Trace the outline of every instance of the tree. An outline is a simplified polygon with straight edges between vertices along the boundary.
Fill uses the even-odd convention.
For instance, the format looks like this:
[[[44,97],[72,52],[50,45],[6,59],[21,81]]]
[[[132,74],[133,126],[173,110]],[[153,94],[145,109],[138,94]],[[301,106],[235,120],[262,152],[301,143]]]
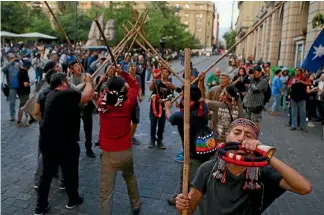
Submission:
[[[234,45],[235,44],[235,40],[237,33],[235,30],[233,30],[226,32],[223,36],[224,40],[225,38],[226,44],[226,48],[228,49]],[[235,51],[235,47],[234,50],[232,51]]]
[[[1,3],[1,30],[7,31],[15,33],[25,33],[25,30],[27,26],[29,26],[30,21],[29,17],[30,19],[29,7],[26,7],[25,3],[24,2],[4,1],[2,2]]]

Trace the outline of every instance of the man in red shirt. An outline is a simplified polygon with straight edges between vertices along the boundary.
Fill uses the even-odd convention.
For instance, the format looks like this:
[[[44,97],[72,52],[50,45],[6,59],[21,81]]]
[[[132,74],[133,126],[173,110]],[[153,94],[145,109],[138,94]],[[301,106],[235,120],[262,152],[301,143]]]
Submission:
[[[139,86],[136,80],[130,75],[118,68],[117,69],[113,68],[115,70],[112,74],[118,73],[121,77],[113,77],[108,80],[107,87],[103,92],[98,101],[100,120],[100,126],[99,139],[100,147],[103,151],[102,158],[101,174],[100,209],[100,214],[112,215],[113,197],[116,175],[119,170],[121,170],[126,183],[129,196],[134,214],[138,214],[140,209],[140,197],[138,189],[137,180],[134,171],[132,149],[130,129],[131,130],[132,111],[136,103],[139,90]],[[127,91],[126,82],[130,86]]]

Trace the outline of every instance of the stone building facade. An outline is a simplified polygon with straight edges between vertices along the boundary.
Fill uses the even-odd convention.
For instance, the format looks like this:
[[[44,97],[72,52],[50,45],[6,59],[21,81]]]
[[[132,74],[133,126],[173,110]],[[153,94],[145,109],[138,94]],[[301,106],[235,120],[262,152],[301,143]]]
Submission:
[[[260,26],[241,43],[236,47],[236,55],[245,57],[252,56],[257,60],[262,58],[264,62],[270,61],[274,65],[282,65],[290,67],[300,66],[312,44],[322,29],[318,27],[314,29],[312,27],[312,18],[318,13],[324,13],[324,2],[316,1],[291,1],[285,3],[281,8],[274,13]],[[237,35],[236,39],[237,41],[241,38],[251,29],[264,17],[272,11],[280,2],[261,2],[239,1],[238,5],[240,13],[236,23]]]
[[[169,1],[167,5],[174,7],[182,9],[175,14],[179,16],[182,23],[188,25],[187,30],[191,33],[196,36],[196,38],[200,41],[202,48],[211,48],[212,42],[214,38],[213,32],[214,28],[215,16],[216,16],[215,11],[215,4],[211,1]],[[137,1],[134,6],[139,12],[144,11],[146,6],[147,2]],[[218,26],[216,29],[218,30]],[[215,34],[218,35],[218,33]]]

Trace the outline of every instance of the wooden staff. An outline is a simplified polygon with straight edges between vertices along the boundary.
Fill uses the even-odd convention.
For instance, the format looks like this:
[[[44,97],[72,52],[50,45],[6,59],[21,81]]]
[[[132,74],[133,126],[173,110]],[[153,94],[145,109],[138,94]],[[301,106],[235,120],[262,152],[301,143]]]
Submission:
[[[160,56],[154,48],[142,34],[139,30],[140,29],[135,28],[135,30],[142,39],[150,48],[153,52],[155,56],[158,56],[160,61],[163,66],[164,66],[176,77],[184,84],[184,82],[178,75],[178,74],[173,71],[171,67],[169,67],[168,63]],[[128,21],[129,24],[133,27],[134,25],[130,22]]]
[[[184,195],[188,195],[189,177],[189,170],[190,156],[189,158],[190,150],[189,152],[190,144],[190,87],[191,83],[190,79],[191,75],[190,60],[190,49],[186,48],[185,51],[185,75],[184,96],[184,154],[183,175],[183,183],[182,192]],[[181,215],[187,215],[187,210],[183,210]]]
[[[112,61],[116,68],[117,68],[117,64],[113,54],[111,50],[107,40],[103,31],[98,20],[98,18],[94,20],[96,24],[103,39],[107,47],[107,49],[111,57]]]
[[[225,53],[213,63],[203,72],[205,74],[218,63],[229,54],[231,50],[232,50],[245,39],[252,33],[268,18],[275,12],[282,7],[285,3],[286,2],[281,2],[266,16],[261,20],[245,35],[237,42]],[[171,102],[172,103],[178,99],[181,95],[182,94],[178,94]],[[192,81],[192,84],[196,83],[199,79],[199,77],[196,78],[196,79]]]
[[[146,12],[144,16],[143,22],[140,24],[139,29],[142,29],[148,14],[148,12]],[[134,43],[136,38],[137,38],[138,35],[137,31],[133,39],[133,40],[129,49],[130,50]]]
[[[140,43],[136,38],[135,41],[144,51],[145,51],[149,53],[153,56],[156,55],[154,56],[159,56],[159,59],[155,59],[169,70],[167,71],[169,71],[176,77],[184,84],[184,82],[169,66],[157,53],[153,47],[149,44],[147,40],[143,37],[144,42],[146,42],[149,46],[151,50],[154,50],[152,51],[156,54],[153,54],[145,48],[145,46]],[[127,33],[128,31],[128,30],[125,25],[122,25],[124,28]],[[139,36],[140,35],[142,34],[138,31],[138,29],[137,28],[136,30]]]
[[[74,49],[72,44],[70,40],[60,23],[56,17],[53,11],[50,6],[47,2],[48,1],[44,1],[45,4],[49,10],[52,16],[60,30],[63,34],[71,50],[72,54],[74,54],[76,57],[77,61],[80,65],[83,72],[85,73],[85,71],[78,56],[74,53]]]
[[[136,32],[135,33],[134,28],[132,28],[131,31],[129,31],[113,50],[113,53],[118,54],[116,53],[121,53],[122,51],[125,47],[127,43],[132,37]],[[111,58],[111,56],[109,56],[99,67],[92,75],[92,77],[93,79],[102,68]],[[135,24],[137,28],[137,26],[139,23],[139,18]],[[118,57],[117,58],[118,60]],[[106,73],[107,75],[107,72]]]

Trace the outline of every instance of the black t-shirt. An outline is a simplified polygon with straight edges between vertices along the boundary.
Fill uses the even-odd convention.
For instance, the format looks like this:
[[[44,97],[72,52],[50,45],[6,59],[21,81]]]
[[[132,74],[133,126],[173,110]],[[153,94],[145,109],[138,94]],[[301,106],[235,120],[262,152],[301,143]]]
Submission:
[[[28,82],[29,84],[29,79],[28,72],[24,70],[21,69],[18,73],[18,85],[19,83],[18,91],[18,95],[20,96],[25,95],[29,95],[30,93],[30,86],[25,87],[24,84],[24,82]]]
[[[55,149],[64,147],[65,148],[76,143],[79,139],[80,121],[80,108],[79,106],[81,98],[81,93],[74,90],[69,89],[59,91],[55,90],[50,92],[47,96],[45,102],[45,108],[44,113],[43,120],[40,126],[41,148],[44,147],[47,149]]]
[[[305,84],[301,83],[296,83],[292,85],[290,89],[290,93],[291,99],[297,102],[304,100],[306,100],[307,96],[307,86]]]
[[[202,155],[196,153],[196,142],[198,134],[198,133],[204,126],[208,125],[208,109],[206,104],[203,104],[203,108],[204,116],[198,116],[197,114],[197,110],[193,111],[191,111],[190,122],[190,158],[192,159],[196,159],[200,160],[204,162],[210,159],[213,154],[206,154]],[[176,112],[171,115],[169,119],[170,123],[174,126],[176,125],[183,144],[184,140],[184,112]]]
[[[51,93],[51,89],[49,88],[44,89],[38,96],[37,101],[37,102],[40,106],[40,109],[42,120],[44,116],[45,107],[45,104],[46,98],[49,93],[50,91]]]
[[[244,172],[238,176],[233,176],[227,169],[226,183],[224,184],[219,180],[213,178],[212,174],[217,171],[217,164],[215,160],[211,160],[206,162],[200,166],[191,184],[194,187],[204,194],[206,198],[206,215],[214,214],[221,215],[261,215],[275,200],[286,191],[279,186],[282,177],[278,172],[269,166],[260,169],[261,171],[259,182],[265,188],[258,191],[247,191],[243,190],[244,185],[246,178],[246,172]],[[262,207],[260,211],[259,209],[262,200]]]

